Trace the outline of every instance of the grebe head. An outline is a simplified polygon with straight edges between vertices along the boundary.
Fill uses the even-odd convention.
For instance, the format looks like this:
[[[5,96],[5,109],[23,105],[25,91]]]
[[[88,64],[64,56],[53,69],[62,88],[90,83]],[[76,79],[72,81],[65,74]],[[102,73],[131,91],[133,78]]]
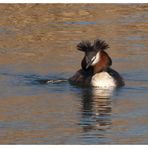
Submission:
[[[100,60],[100,52],[105,50],[105,49],[109,48],[108,44],[104,41],[98,39],[96,40],[95,40],[93,45],[88,41],[84,41],[80,42],[77,46],[77,49],[84,52],[85,54],[84,58],[83,60],[85,61],[85,65],[84,62],[82,66],[84,69],[88,69],[91,66],[93,66],[97,64]],[[84,65],[86,66],[83,66]]]

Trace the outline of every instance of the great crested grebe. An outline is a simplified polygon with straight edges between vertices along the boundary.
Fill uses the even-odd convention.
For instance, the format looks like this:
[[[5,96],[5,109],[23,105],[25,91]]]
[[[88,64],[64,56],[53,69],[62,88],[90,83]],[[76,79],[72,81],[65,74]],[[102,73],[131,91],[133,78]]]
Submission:
[[[69,77],[69,82],[72,84],[76,84],[82,86],[92,86],[102,88],[114,88],[124,86],[124,82],[120,74],[111,68],[110,68],[112,64],[112,61],[108,54],[104,51],[108,48],[109,48],[108,44],[106,42],[99,39],[95,39],[93,46],[89,41],[84,41],[80,42],[77,46],[77,49],[85,53],[84,57],[82,60],[81,65],[81,69],[76,72],[70,79]]]

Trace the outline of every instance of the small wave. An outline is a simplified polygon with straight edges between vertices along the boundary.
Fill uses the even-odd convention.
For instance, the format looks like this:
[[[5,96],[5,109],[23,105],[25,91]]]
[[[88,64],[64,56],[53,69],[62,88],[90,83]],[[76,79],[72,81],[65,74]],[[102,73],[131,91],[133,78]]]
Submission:
[[[69,80],[67,79],[55,79],[57,80],[51,79],[39,79],[41,80],[37,80],[35,81],[41,84],[54,84],[66,82]]]

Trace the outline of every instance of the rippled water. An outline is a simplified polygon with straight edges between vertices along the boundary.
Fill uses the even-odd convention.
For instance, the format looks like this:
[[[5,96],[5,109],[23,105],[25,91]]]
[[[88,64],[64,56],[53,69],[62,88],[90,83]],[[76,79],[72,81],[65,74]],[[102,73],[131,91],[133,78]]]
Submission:
[[[148,52],[147,48],[148,44],[147,40],[148,34],[148,5],[146,4],[57,4],[40,4],[14,5],[1,4],[0,7],[0,103],[0,144],[148,144],[148,72]],[[95,89],[75,87],[66,82],[51,84],[44,84],[38,83],[38,80],[51,79],[66,79],[75,73],[79,68],[83,53],[76,50],[75,46],[79,41],[87,39],[91,41],[99,37],[106,40],[110,46],[108,52],[112,58],[113,62],[113,68],[120,72],[124,78],[126,85],[124,88],[114,91],[112,95],[108,91]]]

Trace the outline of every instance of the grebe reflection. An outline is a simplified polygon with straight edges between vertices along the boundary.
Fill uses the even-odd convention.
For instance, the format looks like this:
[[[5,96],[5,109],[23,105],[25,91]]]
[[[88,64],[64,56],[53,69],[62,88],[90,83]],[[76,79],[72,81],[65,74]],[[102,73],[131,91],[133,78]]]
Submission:
[[[83,132],[89,132],[95,130],[103,131],[100,133],[100,132],[97,133],[99,137],[104,137],[104,133],[101,133],[103,132],[111,127],[111,114],[112,110],[111,97],[113,92],[111,89],[110,91],[107,89],[101,89],[94,88],[90,89],[82,89],[82,95],[81,99],[82,103],[81,113],[82,113],[80,124],[83,128]]]

